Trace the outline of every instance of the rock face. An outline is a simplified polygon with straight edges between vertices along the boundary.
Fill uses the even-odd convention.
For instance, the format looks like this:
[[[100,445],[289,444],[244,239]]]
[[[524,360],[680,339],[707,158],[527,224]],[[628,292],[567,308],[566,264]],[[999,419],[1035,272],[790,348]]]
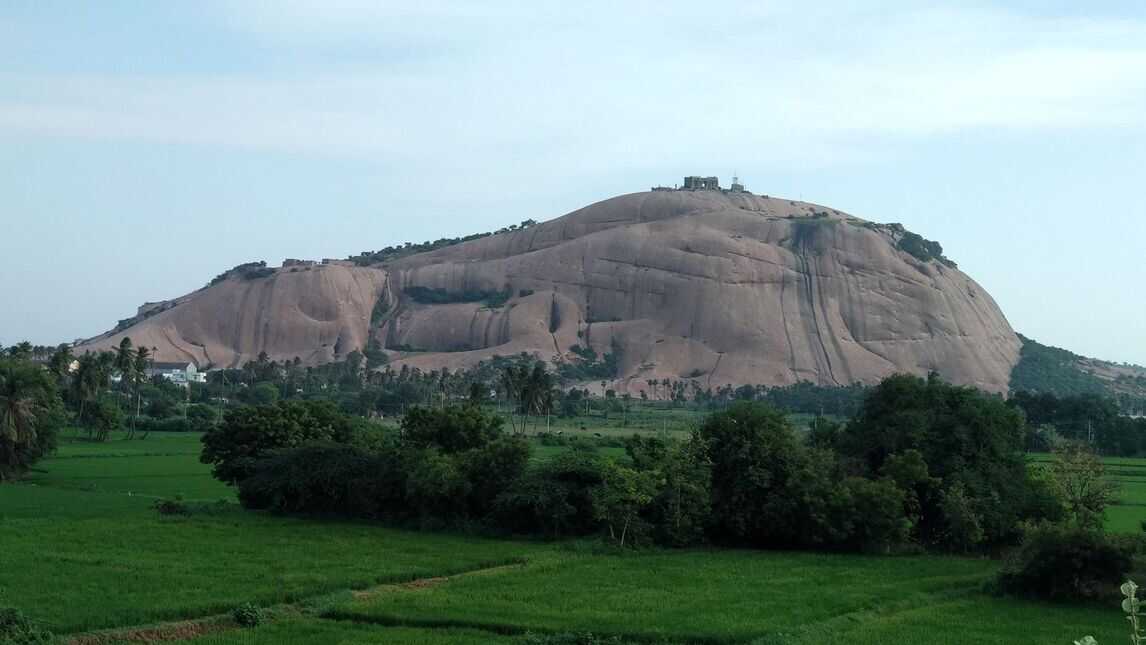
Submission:
[[[579,345],[618,357],[617,387],[629,391],[643,389],[648,379],[694,380],[703,387],[745,383],[779,385],[805,380],[821,384],[870,383],[897,371],[924,374],[933,369],[951,381],[1004,392],[1021,343],[990,296],[964,273],[937,260],[923,261],[896,248],[903,229],[869,223],[832,209],[799,202],[721,191],[654,191],[615,197],[545,223],[367,267],[330,266],[294,267],[252,280],[232,278],[179,300],[177,305],[119,332],[94,339],[88,347],[110,347],[125,335],[158,349],[162,360],[188,358],[202,365],[237,365],[265,351],[271,358],[323,362],[364,347],[371,336],[387,349],[393,366],[465,368],[493,356],[528,352],[548,360],[580,360],[570,349]]]
[[[178,299],[175,306],[161,311],[125,329],[95,337],[75,349],[78,354],[88,349],[113,349],[126,335],[137,346],[154,347],[157,361],[191,361],[201,368],[237,366],[254,359],[264,350],[274,360],[291,360],[296,356],[311,365],[336,359],[366,344],[371,311],[385,278],[384,273],[368,268],[320,265],[311,267],[278,270],[272,276],[249,280],[233,277]]]

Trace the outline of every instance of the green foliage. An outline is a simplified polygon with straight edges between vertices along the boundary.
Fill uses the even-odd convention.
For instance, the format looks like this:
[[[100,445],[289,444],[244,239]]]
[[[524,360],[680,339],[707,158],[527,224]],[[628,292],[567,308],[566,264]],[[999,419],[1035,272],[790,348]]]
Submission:
[[[1098,458],[1082,444],[1066,444],[1056,454],[1056,458],[1051,467],[1051,482],[1064,507],[1067,517],[1076,528],[1101,531],[1106,507],[1114,501],[1117,485],[1106,479],[1104,466]]]
[[[245,603],[234,608],[231,613],[232,618],[240,627],[249,628],[255,628],[263,622],[265,617],[264,612],[260,607],[251,603]]]
[[[161,499],[157,500],[153,503],[153,507],[158,514],[165,516],[178,516],[185,517],[191,514],[190,509],[180,495],[170,499]]]
[[[64,426],[65,416],[57,385],[49,373],[36,365],[22,360],[0,359],[0,482],[18,477],[38,461],[55,449],[58,431]]]
[[[807,517],[806,494],[827,476],[812,466],[785,417],[773,408],[759,404],[737,403],[727,410],[711,415],[698,432],[712,466],[711,488],[714,535],[723,540],[761,547],[795,546],[805,542],[807,534],[803,520]]]
[[[687,441],[668,444],[661,440],[633,438],[626,444],[626,450],[635,467],[650,474],[658,483],[654,496],[642,511],[642,517],[651,530],[654,541],[658,544],[681,547],[703,543],[711,514],[711,471],[702,442],[693,438]]]
[[[479,409],[471,406],[438,408],[415,407],[408,409],[401,422],[402,438],[407,445],[420,448],[435,446],[446,452],[460,452],[482,446],[501,436],[502,418],[498,415],[486,413]]]
[[[956,268],[956,264],[944,256],[942,247],[939,242],[928,240],[917,234],[909,231],[904,231],[897,243],[897,248],[924,262],[936,260],[949,267]]]
[[[872,389],[856,417],[848,424],[839,444],[842,456],[871,477],[878,477],[891,458],[907,451],[916,451],[926,465],[927,479],[916,483],[914,493],[920,507],[917,535],[920,542],[957,549],[1009,543],[1018,539],[1018,522],[1030,516],[1035,508],[1032,483],[1022,455],[1024,428],[1022,416],[999,399],[970,388],[951,386],[933,375],[927,379],[896,374]]]
[[[351,517],[383,517],[389,508],[400,507],[404,498],[404,482],[391,455],[367,452],[355,446],[330,443],[312,443],[291,449],[281,451],[257,461],[249,475],[238,482],[239,497],[244,507],[290,513],[334,513]]]
[[[485,238],[493,235],[525,229],[536,224],[536,220],[528,219],[518,224],[506,226],[494,232],[479,233],[457,238],[443,238],[433,241],[428,241],[420,243],[412,243],[408,242],[403,245],[389,246],[377,251],[365,251],[356,256],[346,258],[361,266],[390,261],[411,255],[428,252],[470,241]]]
[[[213,406],[199,403],[187,405],[185,414],[190,426],[191,430],[197,432],[205,432],[216,426],[220,420],[220,414],[217,408]]]
[[[808,443],[813,447],[829,450],[835,450],[838,446],[839,441],[843,430],[843,424],[827,418],[818,416],[809,424],[808,439]]]
[[[251,387],[247,399],[251,404],[258,405],[268,405],[274,403],[279,400],[280,396],[279,389],[273,384],[264,382]]]
[[[577,362],[564,361],[558,364],[557,373],[560,380],[567,383],[589,381],[601,379],[613,379],[619,374],[618,357],[617,352],[609,352],[599,357],[595,350],[587,346],[573,345],[569,350],[578,356],[581,360]]]
[[[202,439],[204,447],[201,462],[214,465],[213,474],[221,481],[232,483],[250,475],[257,459],[277,449],[295,447],[314,441],[332,441],[349,442],[354,426],[349,417],[341,413],[332,403],[325,401],[284,401],[273,405],[236,407],[227,411],[221,424],[207,432]]]
[[[523,534],[538,534],[555,537],[586,535],[595,531],[598,513],[594,503],[594,490],[604,482],[605,464],[601,458],[591,453],[572,451],[561,453],[530,468],[505,492],[497,497],[495,504],[495,516],[499,525],[510,531]]]
[[[640,514],[653,499],[658,491],[659,483],[655,472],[630,468],[611,460],[604,463],[602,483],[592,491],[595,517],[606,525],[610,539],[622,546],[626,545],[626,538],[632,543],[639,542],[647,530],[647,526],[641,519]]]
[[[760,399],[780,409],[798,413],[822,415],[851,416],[859,409],[869,388],[859,383],[840,387],[821,386],[806,381],[802,381],[791,385],[761,388]]]
[[[383,295],[379,296],[374,305],[371,312],[371,326],[373,327],[385,320],[387,315],[390,311],[390,304],[384,293]]]
[[[351,445],[312,442],[256,460],[249,475],[239,481],[239,496],[245,507],[283,512],[328,513],[351,517],[382,518],[397,522],[416,518],[424,527],[483,521],[492,510],[496,498],[521,476],[529,459],[529,446],[522,438],[506,436],[499,432],[500,420],[469,408],[411,411],[399,436],[384,435]]]
[[[1132,565],[1133,546],[1094,530],[1047,525],[1030,530],[1026,535],[1022,546],[1007,562],[998,577],[999,588],[1004,592],[1053,600],[1095,599],[1108,595],[1124,580]]]
[[[494,290],[469,289],[459,292],[450,292],[444,289],[419,286],[414,286],[403,289],[403,293],[417,303],[426,304],[441,304],[481,302],[487,307],[498,308],[504,305],[512,295],[512,291],[508,289]]]
[[[265,261],[254,261],[238,265],[218,275],[208,283],[208,287],[215,285],[231,277],[235,277],[241,280],[252,280],[269,276],[275,274],[275,269],[267,267]]]
[[[1082,370],[1079,366],[1082,357],[1066,350],[1041,344],[1020,334],[1022,344],[1019,361],[1012,370],[1010,382],[1011,392],[1030,392],[1049,393],[1058,396],[1068,396],[1084,394],[1102,394],[1106,392],[1106,387],[1100,379]]]
[[[89,430],[97,441],[106,441],[112,432],[123,428],[124,415],[118,401],[115,397],[105,394],[87,405],[80,420]]]
[[[1048,451],[1054,449],[1057,441],[1062,438],[1090,443],[1102,453],[1125,456],[1146,454],[1146,418],[1130,418],[1122,414],[1116,401],[1099,394],[1081,394],[1060,396],[1047,392],[1037,393],[1021,391],[1014,393],[1008,403],[1024,412],[1030,429],[1027,436],[1027,449],[1033,451]]]
[[[16,609],[9,607],[0,607],[0,645],[47,645],[57,641],[52,633],[48,631]]]

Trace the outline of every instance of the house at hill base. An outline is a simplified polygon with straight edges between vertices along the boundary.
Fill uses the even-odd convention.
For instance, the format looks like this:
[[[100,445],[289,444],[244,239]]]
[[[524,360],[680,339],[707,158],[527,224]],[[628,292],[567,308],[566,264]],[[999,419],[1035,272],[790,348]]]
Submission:
[[[146,373],[148,378],[159,376],[178,384],[187,384],[193,382],[206,382],[206,374],[199,372],[195,364],[191,362],[161,362],[157,361],[147,368]]]

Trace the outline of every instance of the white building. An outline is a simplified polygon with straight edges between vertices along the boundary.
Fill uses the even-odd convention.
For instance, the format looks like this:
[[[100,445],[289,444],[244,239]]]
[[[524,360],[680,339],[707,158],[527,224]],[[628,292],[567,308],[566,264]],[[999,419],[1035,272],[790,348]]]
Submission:
[[[175,383],[184,384],[195,382],[201,383],[206,381],[206,373],[200,373],[193,362],[161,362],[155,361],[146,371],[147,377],[161,376]]]

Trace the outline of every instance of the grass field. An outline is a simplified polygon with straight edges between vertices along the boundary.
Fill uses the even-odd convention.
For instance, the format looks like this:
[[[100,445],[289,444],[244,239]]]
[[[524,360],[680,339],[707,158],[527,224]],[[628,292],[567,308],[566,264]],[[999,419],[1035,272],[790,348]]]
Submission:
[[[67,443],[24,484],[0,486],[0,586],[6,599],[63,634],[224,614],[245,601],[274,608],[273,620],[255,629],[212,632],[193,641],[201,644],[512,643],[527,633],[592,632],[646,642],[893,643],[1066,644],[1087,633],[1106,643],[1125,642],[1124,620],[1116,607],[1064,607],[992,597],[982,590],[999,565],[991,560],[935,556],[879,557],[797,553],[693,550],[595,554],[583,544],[548,544],[396,530],[371,524],[273,516],[239,510],[231,491],[211,480],[208,467],[198,463],[198,436],[153,435],[144,441],[113,440],[105,444]],[[1124,503],[1111,510],[1111,527],[1135,531],[1146,507],[1132,505],[1146,495],[1146,461],[1121,460],[1117,465]],[[190,518],[162,518],[151,507],[155,497],[177,494],[204,502]]]

